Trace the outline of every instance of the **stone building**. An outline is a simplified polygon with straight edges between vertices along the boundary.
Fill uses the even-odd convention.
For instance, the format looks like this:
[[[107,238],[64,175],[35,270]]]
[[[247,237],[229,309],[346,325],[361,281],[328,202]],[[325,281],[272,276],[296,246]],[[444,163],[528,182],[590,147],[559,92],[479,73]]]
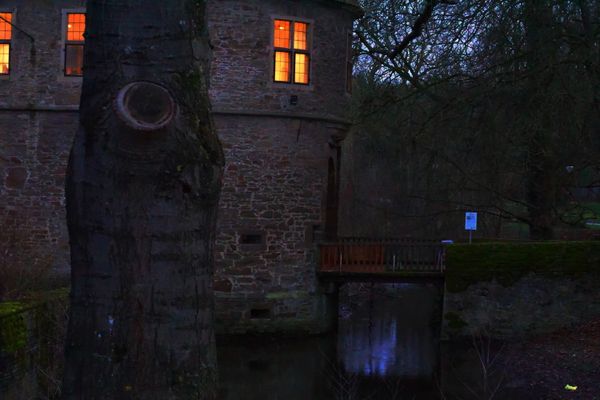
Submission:
[[[352,22],[361,12],[354,0],[208,0],[209,28],[214,49],[210,91],[215,124],[226,154],[225,176],[220,208],[216,249],[215,285],[219,326],[225,331],[284,329],[291,326],[320,331],[317,315],[325,310],[316,275],[316,245],[320,239],[336,236],[340,150],[340,145],[349,127],[345,114],[350,99]],[[85,13],[83,0],[3,0],[0,6],[0,214],[4,242],[18,246],[26,264],[51,253],[51,264],[62,271],[68,271],[68,240],[64,218],[64,174],[71,141],[77,126],[84,40]]]
[[[11,267],[43,268],[51,266],[67,272],[69,244],[65,220],[64,177],[71,142],[78,125],[78,109],[81,80],[80,71],[65,68],[65,50],[72,45],[67,41],[68,14],[84,14],[85,0],[36,1],[32,0],[1,0],[0,5],[0,250],[4,268]],[[79,63],[73,52],[81,54],[81,44],[78,40],[76,47],[68,48],[72,65]],[[75,38],[78,26],[71,22],[71,39]]]

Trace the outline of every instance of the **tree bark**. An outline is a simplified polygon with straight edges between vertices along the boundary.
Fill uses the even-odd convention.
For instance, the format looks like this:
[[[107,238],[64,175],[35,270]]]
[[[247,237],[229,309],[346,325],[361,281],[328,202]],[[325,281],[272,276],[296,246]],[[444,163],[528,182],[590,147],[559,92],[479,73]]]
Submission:
[[[526,196],[528,207],[530,234],[530,238],[536,240],[552,239],[553,235],[552,227],[556,219],[554,215],[559,194],[559,189],[557,173],[558,169],[553,138],[557,137],[556,127],[553,123],[553,115],[556,111],[553,106],[553,100],[550,95],[555,78],[554,66],[556,59],[558,43],[555,39],[551,2],[541,0],[528,2],[524,6],[524,19],[526,34],[528,55],[527,59],[529,77],[528,81],[527,104],[524,111],[528,113],[528,124],[527,128],[528,142],[527,150],[528,156],[525,173],[526,183]]]
[[[223,162],[222,149],[213,129],[207,92],[209,51],[203,0],[89,0],[87,6],[87,25],[80,126],[71,151],[67,175],[67,215],[71,246],[72,272],[71,307],[67,341],[63,399],[214,399],[217,378],[213,323],[212,272],[216,214],[221,183]]]

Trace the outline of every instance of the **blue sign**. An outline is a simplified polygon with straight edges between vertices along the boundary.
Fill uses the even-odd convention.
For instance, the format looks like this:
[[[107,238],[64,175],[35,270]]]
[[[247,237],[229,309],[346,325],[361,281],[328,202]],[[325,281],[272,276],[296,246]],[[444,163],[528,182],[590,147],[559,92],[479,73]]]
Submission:
[[[476,231],[477,229],[477,212],[466,212],[465,215],[465,230],[472,231]]]

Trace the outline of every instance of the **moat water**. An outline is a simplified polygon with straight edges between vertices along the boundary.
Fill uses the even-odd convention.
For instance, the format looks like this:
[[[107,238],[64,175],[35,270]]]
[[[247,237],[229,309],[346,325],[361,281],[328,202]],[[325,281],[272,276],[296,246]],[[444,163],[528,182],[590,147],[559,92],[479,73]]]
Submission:
[[[481,383],[481,368],[477,354],[470,344],[439,344],[441,298],[438,289],[432,286],[420,285],[353,284],[340,293],[339,326],[336,334],[305,338],[247,337],[218,339],[218,350],[222,400],[374,400],[478,398],[473,392],[477,393],[482,385],[494,385],[493,378]],[[494,399],[504,399],[499,394]]]

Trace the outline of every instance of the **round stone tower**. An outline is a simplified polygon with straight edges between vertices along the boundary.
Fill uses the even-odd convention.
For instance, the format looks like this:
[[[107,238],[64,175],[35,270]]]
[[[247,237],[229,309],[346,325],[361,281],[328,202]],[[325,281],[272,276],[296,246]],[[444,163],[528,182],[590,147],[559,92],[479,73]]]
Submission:
[[[225,149],[226,163],[217,231],[215,285],[218,330],[233,332],[298,329],[316,332],[326,329],[324,297],[317,278],[317,246],[320,241],[334,238],[336,234],[340,159],[340,144],[350,126],[346,115],[350,98],[352,61],[352,23],[361,12],[354,0],[210,0],[208,9],[213,57],[210,92],[216,129]]]

